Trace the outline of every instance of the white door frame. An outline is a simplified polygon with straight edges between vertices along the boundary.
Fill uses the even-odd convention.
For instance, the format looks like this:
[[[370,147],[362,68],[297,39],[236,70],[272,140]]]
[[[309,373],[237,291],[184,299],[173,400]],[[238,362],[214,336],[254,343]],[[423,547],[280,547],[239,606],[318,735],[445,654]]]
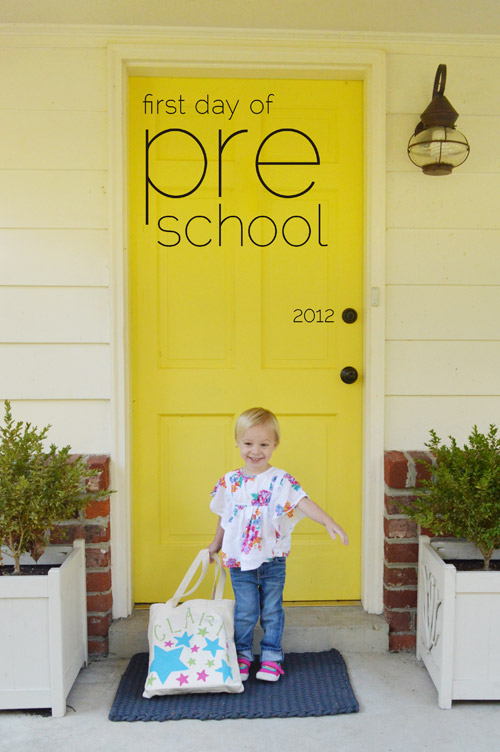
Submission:
[[[129,399],[129,338],[127,216],[126,210],[127,162],[127,78],[132,75],[177,76],[320,78],[355,79],[364,81],[364,310],[363,418],[362,585],[362,604],[369,613],[380,613],[383,608],[383,525],[384,503],[383,461],[384,443],[385,247],[385,140],[386,94],[385,52],[354,48],[337,37],[329,34],[206,30],[199,32],[184,30],[163,31],[157,37],[138,44],[115,44],[108,48],[110,191],[110,227],[112,252],[113,350],[113,484],[118,493],[113,498],[111,525],[113,596],[113,617],[123,617],[131,613],[133,602],[131,571],[131,469]]]

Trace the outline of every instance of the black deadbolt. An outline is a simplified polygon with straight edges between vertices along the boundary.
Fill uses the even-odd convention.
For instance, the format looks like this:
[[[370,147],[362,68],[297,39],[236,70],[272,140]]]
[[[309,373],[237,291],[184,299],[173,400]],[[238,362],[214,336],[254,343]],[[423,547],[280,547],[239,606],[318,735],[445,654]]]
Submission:
[[[343,382],[347,384],[351,384],[355,382],[358,378],[358,374],[357,369],[351,366],[345,366],[342,370],[340,375]]]
[[[357,319],[358,315],[356,310],[352,308],[347,308],[343,311],[342,315],[342,318],[345,323],[350,324],[354,323]]]

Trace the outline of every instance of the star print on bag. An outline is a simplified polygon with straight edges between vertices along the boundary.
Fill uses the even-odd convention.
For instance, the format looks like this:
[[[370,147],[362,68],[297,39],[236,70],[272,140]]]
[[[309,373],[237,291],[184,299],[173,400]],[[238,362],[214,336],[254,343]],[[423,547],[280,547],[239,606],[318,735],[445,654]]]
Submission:
[[[212,655],[214,657],[216,656],[216,652],[219,650],[224,650],[224,649],[219,643],[218,639],[214,640],[210,640],[206,637],[206,643],[207,643],[205,648],[202,649],[205,651],[209,651]]]
[[[220,668],[215,671],[222,673],[223,681],[226,682],[228,678],[233,678],[232,673],[232,671],[230,667],[226,662],[227,661],[223,660]]]
[[[182,652],[182,648],[166,651],[163,650],[157,646],[154,647],[154,659],[150,667],[150,673],[155,671],[163,684],[171,673],[180,669],[187,669],[187,667],[180,659],[180,655]]]

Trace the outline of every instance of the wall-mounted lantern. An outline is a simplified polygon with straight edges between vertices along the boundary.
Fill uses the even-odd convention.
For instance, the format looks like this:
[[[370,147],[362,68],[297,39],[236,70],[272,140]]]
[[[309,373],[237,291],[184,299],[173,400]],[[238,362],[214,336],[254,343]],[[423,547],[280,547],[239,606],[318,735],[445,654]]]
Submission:
[[[458,114],[444,94],[446,79],[446,65],[440,64],[437,69],[433,90],[432,101],[421,115],[421,119],[408,143],[408,154],[411,161],[420,168],[427,175],[446,175],[451,173],[454,168],[462,164],[468,157],[470,148],[466,137],[454,127]]]

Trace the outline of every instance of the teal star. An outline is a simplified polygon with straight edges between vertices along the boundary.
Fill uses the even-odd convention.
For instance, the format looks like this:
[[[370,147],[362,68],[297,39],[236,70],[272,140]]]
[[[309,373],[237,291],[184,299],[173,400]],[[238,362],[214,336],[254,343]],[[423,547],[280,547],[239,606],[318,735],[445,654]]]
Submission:
[[[224,648],[220,646],[218,639],[214,640],[210,640],[207,638],[205,638],[207,644],[205,648],[202,650],[210,652],[213,657],[215,657],[218,650],[224,650]]]
[[[154,658],[150,666],[150,672],[155,671],[163,684],[166,680],[171,672],[188,668],[180,659],[183,648],[166,651],[156,646],[154,648]]]
[[[233,678],[232,671],[230,667],[226,662],[225,660],[222,660],[221,667],[215,671],[221,673],[223,677],[223,680],[225,683],[228,678],[232,679]]]
[[[174,637],[177,641],[177,647],[181,646],[190,647],[190,640],[192,639],[193,635],[189,636],[188,635],[186,631],[185,631],[182,637]]]

